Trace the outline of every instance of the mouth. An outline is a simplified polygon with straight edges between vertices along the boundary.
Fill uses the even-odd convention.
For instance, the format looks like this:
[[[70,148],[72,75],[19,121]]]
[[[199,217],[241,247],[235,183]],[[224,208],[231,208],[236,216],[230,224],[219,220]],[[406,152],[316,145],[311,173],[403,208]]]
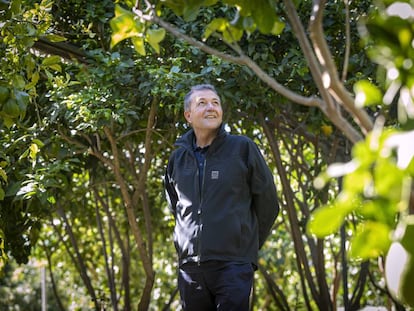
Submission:
[[[205,119],[216,119],[217,117],[213,115],[209,115],[205,116]]]

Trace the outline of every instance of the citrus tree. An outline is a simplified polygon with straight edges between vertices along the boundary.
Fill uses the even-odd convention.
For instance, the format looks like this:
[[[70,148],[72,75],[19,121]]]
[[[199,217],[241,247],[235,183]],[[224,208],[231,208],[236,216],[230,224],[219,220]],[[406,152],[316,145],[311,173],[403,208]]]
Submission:
[[[286,0],[280,3],[271,1],[211,1],[180,1],[142,2],[138,1],[129,10],[117,5],[111,25],[113,29],[112,45],[130,37],[138,53],[145,54],[145,41],[156,50],[164,35],[164,30],[209,54],[250,69],[259,79],[287,101],[309,107],[317,107],[346,138],[352,147],[352,160],[345,165],[332,165],[315,180],[316,186],[322,188],[331,177],[346,176],[340,186],[341,190],[334,202],[316,210],[312,215],[308,227],[309,231],[322,238],[339,231],[340,226],[346,221],[351,240],[350,256],[364,260],[386,255],[392,242],[390,258],[399,257],[393,254],[397,249],[404,254],[406,259],[395,281],[393,262],[386,265],[388,286],[396,299],[413,306],[409,291],[414,268],[412,259],[413,253],[410,208],[412,201],[413,151],[404,144],[412,137],[413,99],[413,30],[412,26],[413,6],[411,2],[393,2],[378,3],[379,7],[372,7],[366,20],[361,22],[361,33],[370,58],[380,66],[377,76],[352,77],[352,81],[347,80],[350,69],[349,65],[352,37],[347,27],[351,18],[349,4],[345,3],[345,27],[342,38],[347,42],[342,59],[342,73],[339,69],[337,52],[326,35],[325,26],[329,25],[329,4],[325,1],[313,1],[308,7],[308,33],[301,21],[299,11],[306,7],[306,3]],[[270,38],[283,36],[285,31],[293,31],[316,88],[315,92],[295,92],[284,85],[273,71],[274,66],[265,67],[244,44],[257,30]],[[216,15],[205,21],[203,36],[195,37],[190,33],[183,33],[176,25],[169,23],[164,14],[163,7],[167,7],[190,23],[199,18],[203,7],[212,7]],[[301,239],[293,218],[289,218],[300,266],[304,265],[304,274],[308,273],[305,261],[300,255]],[[314,296],[317,305],[326,307],[326,300],[315,298],[323,295],[325,284],[319,284],[320,293]],[[272,144],[274,156],[278,157],[277,143]],[[222,15],[221,7],[226,7],[232,14]],[[284,195],[288,193],[288,185],[282,183]],[[349,216],[356,217],[357,222],[348,222]],[[283,166],[279,166],[279,175],[284,176]],[[265,130],[267,118],[263,118]],[[270,141],[273,135],[267,135]]]

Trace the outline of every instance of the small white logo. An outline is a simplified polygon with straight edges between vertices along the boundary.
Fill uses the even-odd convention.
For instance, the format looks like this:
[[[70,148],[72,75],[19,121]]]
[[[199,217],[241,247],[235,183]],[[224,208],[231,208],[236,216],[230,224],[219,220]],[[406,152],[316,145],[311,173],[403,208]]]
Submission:
[[[219,171],[211,171],[211,179],[215,180],[219,178]]]

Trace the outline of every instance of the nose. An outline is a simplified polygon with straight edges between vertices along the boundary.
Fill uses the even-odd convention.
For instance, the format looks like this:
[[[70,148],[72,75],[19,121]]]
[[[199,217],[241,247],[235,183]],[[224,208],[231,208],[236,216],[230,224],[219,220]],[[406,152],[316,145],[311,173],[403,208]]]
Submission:
[[[207,102],[207,107],[205,107],[209,110],[214,110],[215,109],[215,105],[210,101]]]

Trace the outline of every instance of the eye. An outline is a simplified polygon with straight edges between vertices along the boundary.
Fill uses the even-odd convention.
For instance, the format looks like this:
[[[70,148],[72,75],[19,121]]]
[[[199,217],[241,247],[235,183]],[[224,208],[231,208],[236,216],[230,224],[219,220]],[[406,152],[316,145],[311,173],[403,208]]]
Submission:
[[[198,106],[205,106],[206,105],[206,101],[202,100],[198,102]]]

